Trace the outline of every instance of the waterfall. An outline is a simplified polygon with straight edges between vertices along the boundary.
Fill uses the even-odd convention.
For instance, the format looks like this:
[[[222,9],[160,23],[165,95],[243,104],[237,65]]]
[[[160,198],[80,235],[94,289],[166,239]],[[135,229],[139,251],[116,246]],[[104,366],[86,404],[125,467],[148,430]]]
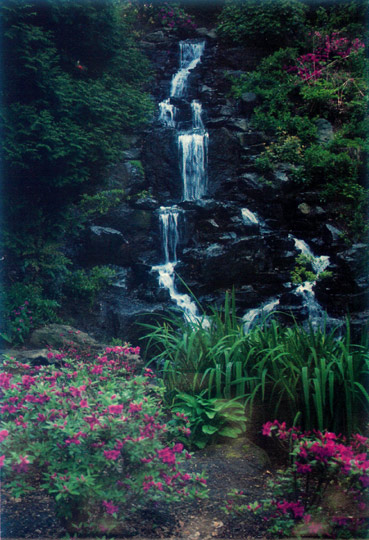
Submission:
[[[295,246],[301,253],[305,255],[311,259],[311,263],[314,270],[318,275],[324,271],[329,265],[330,261],[328,256],[315,257],[308,245],[302,240],[296,238],[291,235],[288,237],[294,239]]]
[[[193,128],[195,129],[199,129],[204,130],[204,125],[202,119],[202,106],[200,102],[196,100],[191,101],[192,118]]]
[[[180,41],[180,70],[172,77],[170,96],[173,97],[182,97],[186,91],[187,80],[190,73],[197,65],[200,61],[205,47],[205,42],[196,42]]]
[[[183,200],[198,200],[206,194],[207,181],[206,167],[207,163],[207,152],[208,136],[207,132],[199,133],[192,132],[179,135],[178,140],[179,151],[181,160],[181,169],[183,184]]]
[[[159,119],[162,123],[168,127],[176,127],[175,118],[177,110],[175,106],[174,105],[170,103],[170,99],[169,98],[158,104],[160,112],[159,115]]]
[[[176,207],[161,207],[159,215],[162,233],[162,243],[164,251],[165,259],[165,263],[169,263],[170,261],[175,262],[177,261],[177,257],[176,252],[179,238],[178,227],[179,209]]]
[[[202,107],[200,101],[195,100],[191,101],[192,120],[192,131],[178,134],[178,144],[183,185],[183,200],[195,200],[200,198],[205,194],[206,186],[207,145],[208,135],[204,128],[202,117]],[[198,315],[196,304],[189,295],[179,293],[175,286],[175,267],[177,263],[177,249],[179,238],[180,213],[184,212],[176,206],[168,207],[162,206],[159,211],[159,217],[161,232],[161,240],[165,263],[153,267],[152,270],[158,273],[160,286],[168,290],[170,297],[184,313],[185,318],[190,322],[204,325],[209,325],[208,321]],[[200,61],[205,45],[204,41],[198,42],[180,41],[180,70],[172,77],[170,96],[159,104],[159,120],[164,126],[176,128],[176,119],[177,109],[171,102],[170,97],[181,98],[187,93],[187,80],[190,73]]]
[[[242,318],[244,326],[244,330],[247,334],[255,324],[260,321],[269,313],[273,311],[275,307],[279,304],[279,299],[274,299],[265,303],[258,308],[250,309],[246,313]]]
[[[308,311],[310,322],[317,327],[325,317],[326,319],[326,315],[316,299],[315,294],[313,289],[316,281],[311,282],[307,280],[296,288],[295,293],[302,296],[305,305]],[[324,256],[316,257],[313,253],[308,245],[302,240],[296,238],[289,234],[289,238],[293,239],[296,247],[302,254],[308,257],[311,261],[312,266],[317,275],[317,277],[329,266],[330,260],[328,256]]]
[[[195,323],[202,322],[202,319],[198,316],[196,303],[192,301],[189,295],[178,292],[175,285],[175,268],[177,261],[177,248],[179,237],[178,227],[179,219],[180,209],[175,206],[173,207],[161,207],[159,213],[159,217],[161,228],[161,240],[165,259],[165,263],[160,265],[155,266],[151,269],[159,274],[159,285],[168,290],[170,297],[183,312],[186,319],[190,322]]]

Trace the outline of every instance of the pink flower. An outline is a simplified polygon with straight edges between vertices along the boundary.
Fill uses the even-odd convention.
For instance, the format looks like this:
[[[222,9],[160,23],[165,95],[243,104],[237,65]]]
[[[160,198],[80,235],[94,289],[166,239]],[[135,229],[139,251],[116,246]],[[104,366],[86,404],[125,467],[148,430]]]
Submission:
[[[1,442],[6,438],[9,436],[9,431],[7,430],[1,430],[0,433],[0,442]]]
[[[80,407],[83,408],[87,408],[89,407],[88,403],[86,399],[82,399],[79,404]]]
[[[121,404],[119,405],[110,405],[108,408],[110,414],[121,414],[123,410],[123,405]]]
[[[1,457],[0,455],[0,467],[1,469],[4,465],[5,457],[5,455],[2,455]]]
[[[104,450],[104,455],[106,459],[113,460],[117,460],[120,456],[120,451],[116,450]]]
[[[140,404],[130,403],[129,408],[129,412],[132,413],[138,412],[142,410],[142,402],[138,403]]]
[[[112,501],[105,501],[104,499],[103,504],[103,505],[105,508],[106,513],[111,515],[118,512],[119,511],[119,507],[114,505]]]
[[[297,472],[302,474],[306,474],[312,471],[312,469],[311,465],[307,464],[305,464],[297,463]]]
[[[271,429],[273,425],[273,423],[269,421],[263,425],[262,430],[262,434],[266,436],[271,436]]]
[[[28,459],[27,455],[23,457],[24,456],[19,455],[19,459],[18,463],[14,464],[12,464],[12,469],[17,473],[27,472],[28,470],[28,466],[30,462]]]

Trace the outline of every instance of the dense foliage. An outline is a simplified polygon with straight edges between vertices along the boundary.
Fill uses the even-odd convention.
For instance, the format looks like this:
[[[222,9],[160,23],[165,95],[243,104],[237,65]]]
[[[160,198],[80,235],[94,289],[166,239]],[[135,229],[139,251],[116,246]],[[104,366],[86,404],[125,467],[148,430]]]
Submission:
[[[149,78],[149,64],[135,46],[130,29],[124,21],[120,2],[103,1],[29,2],[8,0],[1,5],[3,37],[3,86],[2,101],[4,177],[4,207],[3,239],[6,251],[7,278],[36,282],[44,289],[46,297],[57,297],[67,271],[68,261],[61,251],[61,237],[68,231],[77,229],[82,225],[71,209],[70,204],[77,201],[80,195],[98,181],[107,165],[117,160],[125,146],[128,134],[150,117],[153,104],[143,89]],[[17,268],[17,275],[9,274]]]
[[[343,224],[348,240],[358,240],[367,231],[366,216],[368,192],[366,182],[367,148],[368,64],[365,53],[367,9],[364,3],[359,0],[310,10],[303,31],[288,41],[282,39],[274,43],[274,50],[269,56],[265,57],[257,68],[233,79],[233,95],[239,99],[245,92],[254,92],[260,101],[252,117],[253,125],[267,134],[272,139],[255,163],[264,181],[271,181],[270,173],[281,163],[288,166],[289,174],[301,188],[308,185],[319,191],[321,201],[326,203],[334,218]],[[251,38],[255,40],[254,30],[239,27],[235,20],[229,20],[225,28],[223,18],[229,12],[247,9],[254,4],[247,2],[239,4],[233,2],[226,6],[220,20],[219,30],[228,38],[247,45]],[[270,17],[271,9],[268,2],[261,2],[258,9],[265,14],[266,33],[272,35],[275,30]],[[331,124],[332,133],[323,139],[321,135],[325,120]],[[283,28],[286,36],[291,36],[288,21]],[[289,47],[279,48],[288,43]]]
[[[219,17],[218,31],[221,37],[239,43],[253,44],[268,48],[273,48],[277,46],[286,45],[299,39],[302,35],[305,19],[306,6],[299,0],[265,0],[261,2],[257,0],[226,1],[227,2]]]

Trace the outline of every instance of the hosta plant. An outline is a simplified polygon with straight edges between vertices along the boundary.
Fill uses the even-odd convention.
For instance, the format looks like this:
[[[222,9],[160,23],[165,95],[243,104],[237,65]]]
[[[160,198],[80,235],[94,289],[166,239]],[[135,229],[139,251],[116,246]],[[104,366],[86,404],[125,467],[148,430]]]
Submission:
[[[245,407],[238,401],[213,398],[210,399],[204,398],[204,392],[200,395],[192,395],[184,393],[179,393],[176,397],[172,411],[176,413],[176,423],[180,423],[183,419],[189,423],[189,432],[186,440],[182,434],[182,441],[198,448],[203,448],[218,436],[237,438],[241,433],[245,431],[246,426]]]
[[[2,442],[1,463],[3,470],[4,488],[18,498],[32,490],[42,491],[54,497],[58,514],[76,532],[107,532],[116,529],[118,523],[128,519],[149,505],[152,509],[161,502],[168,504],[189,497],[204,496],[206,480],[199,474],[189,475],[184,468],[185,460],[190,457],[183,444],[174,440],[185,428],[166,424],[161,404],[163,388],[155,379],[151,370],[146,369],[143,375],[135,376],[133,365],[139,348],[117,347],[107,348],[105,354],[90,362],[64,360],[64,367],[34,367],[7,359],[0,380],[2,398],[0,436]]]

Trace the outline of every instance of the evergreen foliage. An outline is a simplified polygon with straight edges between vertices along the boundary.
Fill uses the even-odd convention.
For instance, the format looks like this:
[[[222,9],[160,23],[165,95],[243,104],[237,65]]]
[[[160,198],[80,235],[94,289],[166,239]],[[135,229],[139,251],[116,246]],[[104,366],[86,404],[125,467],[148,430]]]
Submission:
[[[50,265],[54,266],[53,280],[58,272],[65,275],[65,258],[56,245],[70,227],[76,228],[80,225],[71,219],[70,205],[78,200],[86,186],[97,182],[108,164],[116,161],[125,147],[127,135],[150,118],[153,108],[151,100],[144,90],[150,75],[149,64],[136,47],[130,29],[124,21],[121,1],[68,0],[57,2],[52,0],[24,2],[20,0],[7,0],[0,5],[2,28],[3,71],[2,116],[4,172],[4,240],[8,270],[17,268],[17,279],[34,280],[35,276],[43,281]]]
[[[299,0],[241,0],[227,2],[219,17],[218,33],[225,39],[238,43],[251,43],[265,47],[285,46],[297,40],[302,34],[305,17],[306,6]]]

